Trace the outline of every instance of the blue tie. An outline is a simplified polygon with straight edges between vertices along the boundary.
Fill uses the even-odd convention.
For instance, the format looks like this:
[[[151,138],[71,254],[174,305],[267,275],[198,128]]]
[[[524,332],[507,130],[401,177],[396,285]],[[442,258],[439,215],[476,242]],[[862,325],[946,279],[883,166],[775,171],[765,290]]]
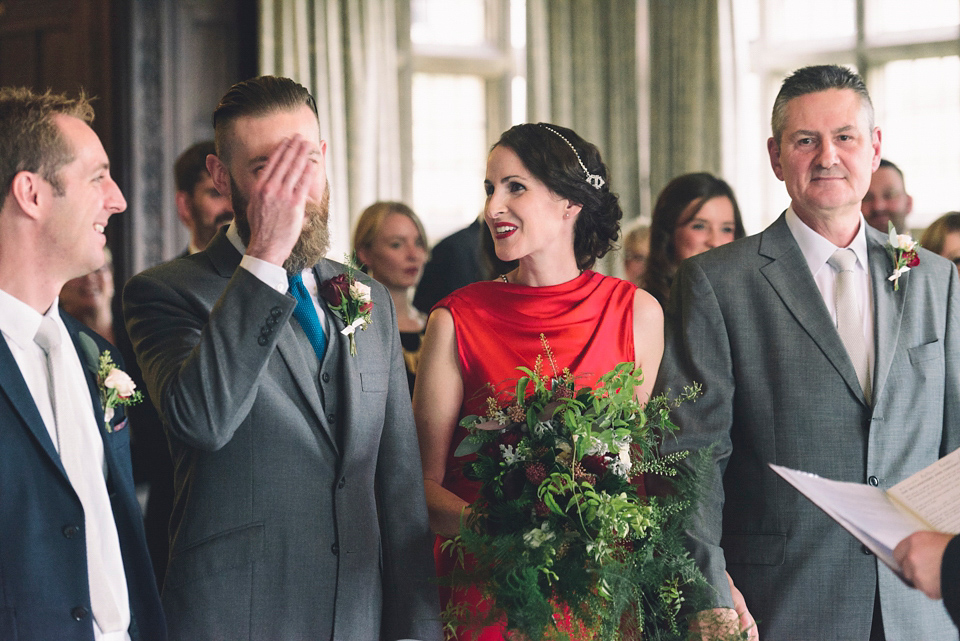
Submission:
[[[298,272],[289,276],[289,281],[291,292],[297,303],[293,314],[306,334],[317,355],[318,359],[322,362],[326,347],[326,338],[315,307],[310,295],[303,282],[301,273]]]

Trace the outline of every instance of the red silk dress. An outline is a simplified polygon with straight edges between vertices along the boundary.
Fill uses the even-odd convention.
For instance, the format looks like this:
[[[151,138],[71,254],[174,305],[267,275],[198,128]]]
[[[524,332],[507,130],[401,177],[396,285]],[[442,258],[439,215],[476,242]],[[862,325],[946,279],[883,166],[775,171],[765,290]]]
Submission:
[[[486,414],[486,398],[492,394],[491,383],[497,391],[512,390],[521,373],[515,368],[521,365],[532,369],[538,354],[543,357],[542,372],[553,374],[540,338],[541,332],[546,337],[558,369],[569,368],[576,378],[577,387],[592,386],[618,363],[634,360],[633,303],[636,287],[631,283],[587,270],[573,280],[554,286],[532,287],[495,281],[475,283],[454,292],[435,306],[448,309],[453,316],[460,367],[464,385],[464,398],[459,417]],[[463,478],[462,467],[469,458],[454,458],[453,453],[468,432],[457,424],[448,454],[443,486],[470,504],[478,497],[480,484]],[[441,590],[442,609],[452,602],[466,605],[472,610],[486,612],[479,592],[476,588],[450,590],[444,586]],[[459,641],[501,641],[504,637],[504,623],[479,630],[459,631]],[[444,538],[438,537],[435,548],[438,575],[442,577],[452,572],[454,561],[450,554],[439,550]]]

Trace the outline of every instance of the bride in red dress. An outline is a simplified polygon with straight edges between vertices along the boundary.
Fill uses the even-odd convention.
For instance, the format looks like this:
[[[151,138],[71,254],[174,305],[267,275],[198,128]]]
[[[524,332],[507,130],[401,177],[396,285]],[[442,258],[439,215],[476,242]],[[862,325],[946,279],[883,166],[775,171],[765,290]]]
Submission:
[[[645,377],[639,392],[645,400],[653,387],[663,350],[663,314],[657,301],[631,283],[590,271],[596,259],[606,254],[617,240],[622,211],[607,182],[607,170],[596,147],[566,128],[542,123],[517,125],[504,133],[489,154],[485,179],[486,201],[483,215],[494,239],[496,254],[503,261],[516,261],[516,268],[494,281],[475,283],[455,292],[434,306],[428,321],[413,402],[420,443],[425,490],[431,525],[438,536],[435,552],[439,576],[449,574],[454,560],[439,548],[445,537],[457,536],[463,514],[478,493],[479,485],[464,478],[462,471],[464,459],[455,459],[452,454],[467,432],[457,424],[464,415],[483,414],[490,384],[502,390],[518,378],[517,365],[531,366],[543,349],[540,336],[545,335],[559,368],[567,367],[577,378],[577,386],[591,386],[618,363],[631,360],[641,367]],[[488,609],[477,589],[441,589],[442,609],[452,602],[482,613]],[[458,631],[459,641],[490,641],[504,639],[505,625]]]

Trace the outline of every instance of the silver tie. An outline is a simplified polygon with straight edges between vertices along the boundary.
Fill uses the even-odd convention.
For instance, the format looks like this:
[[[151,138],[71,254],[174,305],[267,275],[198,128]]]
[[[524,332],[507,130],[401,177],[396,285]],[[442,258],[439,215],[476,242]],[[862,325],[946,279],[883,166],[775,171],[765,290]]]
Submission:
[[[837,271],[835,291],[835,301],[838,333],[853,364],[867,403],[871,402],[871,384],[868,357],[863,331],[863,320],[856,293],[854,269],[857,261],[855,252],[847,247],[836,251],[827,262]]]
[[[118,536],[113,522],[105,529],[92,516],[96,514],[112,514],[103,474],[96,463],[98,459],[95,447],[88,439],[98,435],[84,435],[80,422],[71,419],[78,410],[73,407],[71,388],[64,372],[60,329],[52,317],[44,316],[34,340],[45,353],[51,400],[54,412],[59,453],[65,471],[83,507],[85,516],[84,531],[87,553],[88,577],[93,614],[99,628],[105,633],[124,630],[123,617],[117,605],[119,599],[127,599],[127,594],[118,594],[107,575],[105,556],[120,555]],[[87,393],[86,402],[91,402]]]

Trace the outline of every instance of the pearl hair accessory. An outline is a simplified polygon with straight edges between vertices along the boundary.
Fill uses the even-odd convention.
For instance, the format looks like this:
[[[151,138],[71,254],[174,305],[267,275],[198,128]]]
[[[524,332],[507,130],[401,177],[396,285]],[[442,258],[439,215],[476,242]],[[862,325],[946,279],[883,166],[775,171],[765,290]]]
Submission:
[[[605,184],[605,180],[600,176],[596,174],[591,174],[583,162],[576,149],[565,137],[551,127],[541,124],[542,127],[555,134],[569,146],[574,153],[579,163],[586,175],[585,181],[596,189],[600,189]]]

